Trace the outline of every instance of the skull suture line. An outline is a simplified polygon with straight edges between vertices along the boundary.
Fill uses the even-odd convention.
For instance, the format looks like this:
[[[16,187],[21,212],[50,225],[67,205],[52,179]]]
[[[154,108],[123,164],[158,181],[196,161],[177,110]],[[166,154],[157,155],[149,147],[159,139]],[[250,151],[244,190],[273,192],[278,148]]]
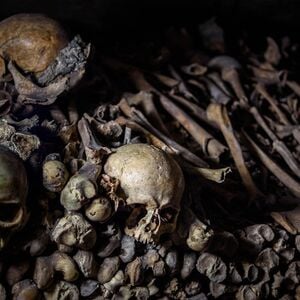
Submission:
[[[184,177],[181,169],[174,159],[163,151],[153,146],[145,144],[130,144],[118,148],[115,153],[110,155],[104,167],[105,173],[112,177],[116,178],[120,181],[120,185],[126,197],[126,204],[133,207],[132,213],[128,219],[126,225],[125,232],[139,241],[146,243],[157,242],[162,234],[172,232],[176,229],[177,218],[180,208],[180,203],[184,188]]]
[[[21,159],[7,148],[0,145],[0,249],[5,246],[6,240],[11,234],[23,226],[27,218],[27,212],[25,203],[27,195],[27,176],[25,168]]]

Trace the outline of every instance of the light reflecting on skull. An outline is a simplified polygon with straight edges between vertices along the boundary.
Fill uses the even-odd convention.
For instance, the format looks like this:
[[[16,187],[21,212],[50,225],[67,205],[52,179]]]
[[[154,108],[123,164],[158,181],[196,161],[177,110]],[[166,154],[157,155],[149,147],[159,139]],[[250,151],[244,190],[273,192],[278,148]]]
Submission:
[[[109,157],[104,167],[105,172],[110,176],[119,179],[121,187],[126,196],[126,204],[133,208],[132,212],[127,221],[125,232],[139,241],[146,243],[157,242],[162,234],[174,231],[176,227],[177,217],[180,210],[180,203],[184,188],[184,179],[182,171],[177,163],[165,152],[153,146],[145,144],[132,144],[119,147],[116,152]]]

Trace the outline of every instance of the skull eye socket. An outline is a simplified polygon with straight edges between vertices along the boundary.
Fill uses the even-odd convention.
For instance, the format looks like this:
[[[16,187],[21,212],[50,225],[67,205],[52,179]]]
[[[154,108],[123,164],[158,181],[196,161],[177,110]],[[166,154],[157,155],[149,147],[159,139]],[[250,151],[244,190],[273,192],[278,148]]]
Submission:
[[[18,214],[18,213],[20,209],[20,205],[15,203],[0,203],[0,220],[3,222],[10,222],[14,220]]]
[[[168,222],[173,222],[177,214],[177,210],[171,207],[165,207],[167,208],[162,208],[159,213],[160,216],[162,221],[165,222],[170,223]]]

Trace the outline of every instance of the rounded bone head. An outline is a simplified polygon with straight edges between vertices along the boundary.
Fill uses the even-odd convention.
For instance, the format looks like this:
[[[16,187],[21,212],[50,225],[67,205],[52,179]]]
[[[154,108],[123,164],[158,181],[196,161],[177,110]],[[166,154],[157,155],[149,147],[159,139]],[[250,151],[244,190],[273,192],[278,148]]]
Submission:
[[[134,237],[138,240],[146,242],[158,240],[160,235],[163,233],[174,231],[176,224],[177,216],[180,209],[180,203],[184,188],[184,177],[181,169],[173,158],[163,151],[153,146],[145,144],[130,144],[118,148],[116,152],[110,155],[104,167],[105,173],[112,177],[117,178],[120,182],[120,186],[126,197],[126,204],[134,207],[133,214],[128,218],[126,233]]]
[[[211,68],[222,70],[223,69],[232,69],[230,68],[237,69],[241,69],[241,65],[240,64],[237,60],[232,57],[225,55],[221,55],[215,57],[209,61],[208,66]]]
[[[25,168],[21,159],[15,154],[6,147],[0,146],[0,229],[4,229],[8,231],[13,231],[22,227],[26,218],[26,211],[25,202],[27,195],[28,188],[27,185],[27,176]]]

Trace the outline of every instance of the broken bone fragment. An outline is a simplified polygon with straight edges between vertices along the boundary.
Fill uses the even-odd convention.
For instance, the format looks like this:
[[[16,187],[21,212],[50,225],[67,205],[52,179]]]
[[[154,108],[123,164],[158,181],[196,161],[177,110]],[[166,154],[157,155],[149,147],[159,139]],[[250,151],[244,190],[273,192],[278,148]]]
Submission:
[[[185,185],[182,170],[174,159],[169,155],[163,151],[153,146],[145,144],[130,144],[118,148],[115,153],[111,154],[108,158],[104,168],[106,174],[119,180],[120,186],[126,197],[125,201],[127,206],[133,208],[131,214],[127,220],[125,230],[126,234],[133,237],[140,242],[148,243],[157,242],[162,234],[172,232],[176,229],[177,218],[180,208],[180,204]]]
[[[7,148],[3,146],[0,146],[0,227],[1,231],[0,240],[0,249],[5,246],[8,237],[24,226],[27,219],[26,199],[28,190],[27,181],[27,174],[22,161],[19,157]]]
[[[67,246],[74,247],[84,250],[89,250],[95,245],[97,237],[95,229],[85,220],[81,214],[77,213],[69,213],[59,220],[56,224],[51,233],[52,239],[58,244],[62,244]]]
[[[8,68],[13,78],[17,92],[19,93],[18,101],[23,104],[44,105],[52,105],[60,94],[73,88],[82,78],[85,72],[85,67],[90,51],[90,45],[86,45],[79,36],[76,36],[60,53],[56,59],[46,70],[39,74],[33,76],[33,80],[30,76],[25,76],[14,64],[11,60],[8,64]]]
[[[24,161],[28,160],[31,156],[34,151],[38,149],[39,149],[40,145],[41,145],[39,137],[33,134],[19,132],[15,132],[10,135],[11,136],[4,134],[7,135],[3,137],[3,141],[1,138],[0,145],[10,149],[11,151],[15,153]]]

